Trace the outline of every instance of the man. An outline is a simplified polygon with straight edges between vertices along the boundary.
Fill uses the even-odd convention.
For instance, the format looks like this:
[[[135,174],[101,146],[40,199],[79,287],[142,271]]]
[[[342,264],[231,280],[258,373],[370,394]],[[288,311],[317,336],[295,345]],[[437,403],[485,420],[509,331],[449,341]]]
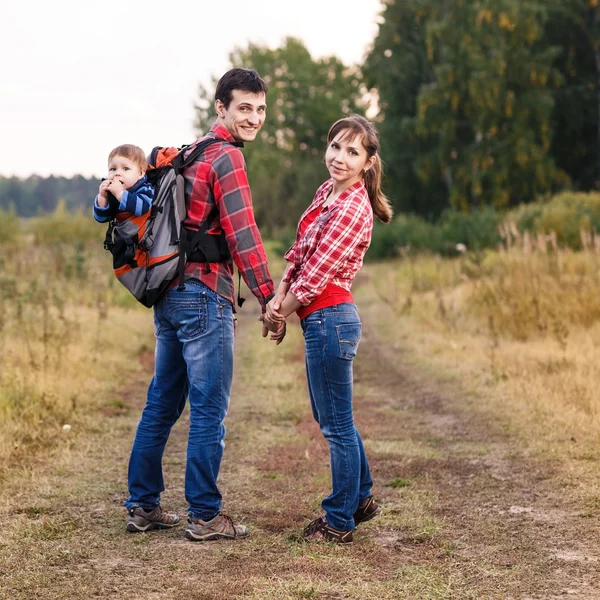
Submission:
[[[160,494],[163,490],[162,457],[172,427],[182,413],[189,395],[190,421],[185,478],[185,496],[189,504],[186,537],[192,541],[245,537],[249,530],[221,512],[221,497],[217,483],[224,445],[225,428],[223,424],[228,408],[232,382],[234,333],[235,329],[233,268],[235,264],[251,292],[256,296],[264,313],[266,304],[273,296],[273,284],[268,269],[262,240],[255,222],[243,155],[237,146],[255,139],[265,120],[267,85],[254,70],[236,68],[225,73],[218,83],[215,94],[216,120],[208,134],[194,143],[189,149],[208,137],[224,140],[207,146],[197,161],[183,171],[188,214],[185,227],[196,231],[207,218],[211,224],[209,233],[224,236],[232,259],[217,263],[188,262],[185,268],[185,289],[172,287],[154,307],[154,316],[156,331],[155,372],[148,390],[147,401],[138,426],[129,463],[128,486],[130,495],[125,504],[129,512],[127,531],[137,532],[174,527],[179,524],[179,516],[161,509]]]

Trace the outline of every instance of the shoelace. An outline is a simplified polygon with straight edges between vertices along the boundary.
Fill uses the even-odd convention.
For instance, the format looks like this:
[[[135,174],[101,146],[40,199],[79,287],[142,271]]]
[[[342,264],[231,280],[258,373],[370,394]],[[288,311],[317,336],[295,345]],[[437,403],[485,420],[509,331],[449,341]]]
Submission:
[[[323,523],[322,517],[318,517],[318,518],[313,520],[304,530],[304,536],[308,536],[313,535],[316,531],[321,531]]]
[[[232,528],[234,533],[234,537],[237,537],[237,530],[232,518],[229,516],[222,513],[220,513],[222,518],[225,519]]]

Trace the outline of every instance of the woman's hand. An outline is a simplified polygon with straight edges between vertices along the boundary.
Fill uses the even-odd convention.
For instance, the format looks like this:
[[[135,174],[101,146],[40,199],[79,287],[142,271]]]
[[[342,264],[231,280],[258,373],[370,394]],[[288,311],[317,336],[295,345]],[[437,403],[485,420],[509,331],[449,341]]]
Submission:
[[[285,317],[278,312],[285,297],[285,294],[277,292],[273,298],[269,302],[266,306],[265,321],[273,325],[279,325],[283,322],[285,322]]]

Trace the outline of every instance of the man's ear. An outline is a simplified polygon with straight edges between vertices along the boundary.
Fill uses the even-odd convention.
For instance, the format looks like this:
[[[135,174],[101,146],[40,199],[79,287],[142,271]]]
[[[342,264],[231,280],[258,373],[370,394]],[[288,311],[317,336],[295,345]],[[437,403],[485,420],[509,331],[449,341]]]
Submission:
[[[220,99],[216,99],[214,104],[216,113],[220,117],[224,117],[224,112],[225,108],[223,103]]]

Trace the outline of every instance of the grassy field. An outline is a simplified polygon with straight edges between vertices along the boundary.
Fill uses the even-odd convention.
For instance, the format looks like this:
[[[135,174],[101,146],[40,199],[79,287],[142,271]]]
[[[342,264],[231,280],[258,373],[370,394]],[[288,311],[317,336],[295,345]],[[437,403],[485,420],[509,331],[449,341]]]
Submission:
[[[447,260],[419,257],[365,267],[354,287],[365,326],[356,364],[355,416],[371,462],[381,517],[358,528],[352,548],[303,544],[297,537],[303,526],[319,512],[319,502],[329,489],[328,449],[310,415],[306,389],[301,332],[293,319],[285,342],[279,348],[260,337],[256,303],[247,292],[236,342],[236,372],[220,483],[225,511],[249,525],[252,537],[239,543],[193,544],[183,539],[183,528],[141,536],[124,533],[127,459],[152,366],[152,313],[134,305],[112,281],[107,257],[93,244],[57,249],[37,244],[33,253],[16,244],[4,249],[1,273],[0,374],[0,598],[45,600],[103,598],[228,600],[236,597],[259,600],[315,598],[331,600],[509,599],[600,598],[600,487],[598,483],[598,368],[600,329],[595,316],[598,281],[595,253],[530,253],[520,250]],[[173,430],[165,458],[166,484],[163,505],[185,514],[183,490],[187,413]],[[274,258],[273,272],[282,266]]]

